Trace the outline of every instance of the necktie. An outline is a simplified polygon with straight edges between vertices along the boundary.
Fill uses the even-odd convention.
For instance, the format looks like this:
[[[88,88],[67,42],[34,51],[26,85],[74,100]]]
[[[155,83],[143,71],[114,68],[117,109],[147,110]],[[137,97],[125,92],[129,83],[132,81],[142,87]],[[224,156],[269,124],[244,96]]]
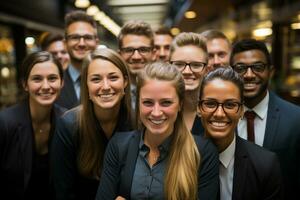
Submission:
[[[248,141],[255,142],[254,127],[254,121],[256,114],[254,111],[246,111],[244,115],[246,117],[247,121],[247,137]]]

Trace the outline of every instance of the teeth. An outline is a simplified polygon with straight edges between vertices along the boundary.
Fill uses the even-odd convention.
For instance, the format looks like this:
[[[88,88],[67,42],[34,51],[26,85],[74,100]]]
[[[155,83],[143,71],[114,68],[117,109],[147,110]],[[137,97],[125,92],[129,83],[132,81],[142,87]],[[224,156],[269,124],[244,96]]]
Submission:
[[[48,97],[52,95],[48,93],[44,93],[46,94],[40,94],[40,96],[44,97]]]
[[[163,119],[161,120],[150,120],[151,122],[157,125],[161,124],[165,121]]]
[[[212,125],[218,127],[223,127],[227,125],[227,123],[225,122],[211,122]]]
[[[254,83],[245,83],[244,86],[247,87],[255,87],[257,85]]]
[[[101,94],[103,95],[98,95],[103,98],[108,98],[113,96],[113,94]]]

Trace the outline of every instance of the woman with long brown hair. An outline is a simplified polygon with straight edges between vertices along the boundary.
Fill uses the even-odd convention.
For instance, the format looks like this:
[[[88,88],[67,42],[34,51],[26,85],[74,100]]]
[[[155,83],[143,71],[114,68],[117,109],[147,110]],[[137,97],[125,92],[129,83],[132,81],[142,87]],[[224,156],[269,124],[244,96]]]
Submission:
[[[50,53],[43,51],[30,54],[25,58],[21,68],[22,82],[23,87],[26,93],[25,99],[19,103],[8,108],[4,109],[0,112],[0,189],[1,197],[9,199],[52,199],[53,193],[50,183],[49,172],[49,146],[59,117],[65,110],[54,104],[58,96],[63,85],[63,70],[59,61],[55,59]]]
[[[126,65],[117,52],[106,48],[93,51],[85,60],[81,75],[81,105],[71,110],[64,115],[58,125],[56,133],[53,142],[52,160],[53,180],[55,188],[56,199],[82,199],[86,200],[95,198],[95,196],[99,182],[103,159],[104,152],[108,141],[116,131],[125,131],[131,129],[130,96],[130,85],[128,73]]]
[[[100,183],[97,194],[97,200],[126,199],[156,199],[179,200],[216,199],[219,185],[218,178],[218,162],[217,151],[210,142],[198,136],[193,137],[183,120],[183,109],[185,86],[181,73],[174,66],[167,63],[157,62],[156,63],[148,64],[139,76],[137,87],[137,118],[139,122],[139,129],[131,132],[121,132],[114,135],[107,148]]]

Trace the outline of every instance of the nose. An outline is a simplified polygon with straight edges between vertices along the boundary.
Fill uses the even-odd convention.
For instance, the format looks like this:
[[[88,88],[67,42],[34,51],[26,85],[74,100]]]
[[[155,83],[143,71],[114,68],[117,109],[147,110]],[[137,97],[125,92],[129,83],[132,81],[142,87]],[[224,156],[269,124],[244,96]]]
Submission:
[[[221,104],[220,103],[214,113],[214,115],[218,117],[222,117],[225,116],[225,113]]]
[[[161,46],[159,53],[160,57],[165,57],[166,55],[166,50],[162,47]]]
[[[135,59],[141,59],[141,56],[137,49],[135,50],[134,51],[132,55],[132,58]]]
[[[50,88],[50,86],[48,80],[45,78],[42,83],[42,89],[46,89]]]
[[[244,75],[245,78],[251,78],[255,77],[255,74],[251,71],[253,70],[249,67],[248,67]]]
[[[105,78],[104,80],[103,78],[103,89],[110,89],[110,85],[109,80]]]
[[[191,69],[189,64],[186,64],[186,65],[183,70],[182,73],[190,73],[188,74],[193,73],[191,70]]]
[[[221,61],[218,55],[216,53],[213,58],[213,64],[216,65],[220,65],[221,63]]]
[[[81,45],[85,45],[85,41],[83,37],[82,36],[79,40],[78,44]]]
[[[162,112],[160,108],[160,105],[157,103],[156,103],[153,108],[151,114],[154,116],[159,116],[163,113]]]

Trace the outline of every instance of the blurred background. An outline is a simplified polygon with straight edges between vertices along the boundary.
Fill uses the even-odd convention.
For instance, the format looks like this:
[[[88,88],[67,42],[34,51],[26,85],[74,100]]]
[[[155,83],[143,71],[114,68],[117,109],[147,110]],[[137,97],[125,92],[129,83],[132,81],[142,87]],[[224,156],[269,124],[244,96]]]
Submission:
[[[143,20],[151,24],[154,29],[162,25],[169,27],[174,35],[183,32],[201,32],[211,28],[221,30],[233,42],[243,38],[253,38],[264,41],[271,52],[276,71],[272,84],[273,89],[283,98],[300,105],[300,0],[294,0],[8,0],[0,2],[0,108],[13,104],[17,101],[19,72],[19,67],[26,54],[39,50],[39,38],[45,31],[64,33],[64,15],[70,11],[80,9],[85,11],[99,22],[98,30],[101,45],[105,45],[114,49],[118,48],[116,38],[122,25],[129,20],[136,19]]]

